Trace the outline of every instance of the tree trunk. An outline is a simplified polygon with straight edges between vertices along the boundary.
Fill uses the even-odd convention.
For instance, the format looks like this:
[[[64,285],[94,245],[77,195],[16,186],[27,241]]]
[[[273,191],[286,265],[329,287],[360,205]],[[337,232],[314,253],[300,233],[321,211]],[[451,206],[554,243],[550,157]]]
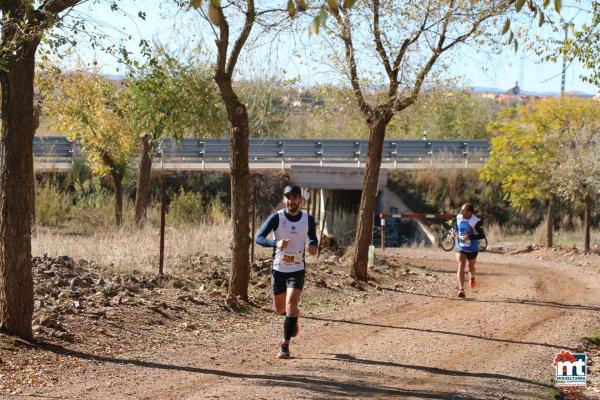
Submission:
[[[31,216],[32,236],[35,237],[37,236],[36,210],[35,203],[36,181],[35,171],[33,173],[33,181],[31,187],[31,199],[30,199],[32,206]],[[41,101],[34,101],[34,114],[33,123],[34,135],[38,128],[40,123],[41,105]]]
[[[231,153],[230,159],[231,187],[231,221],[233,225],[231,272],[228,293],[228,300],[235,303],[237,295],[248,301],[249,267],[249,246],[251,241],[249,229],[249,187],[250,177],[248,161],[249,145],[249,125],[247,111],[245,105],[241,103],[232,88],[230,79],[217,74],[214,78],[218,85],[227,110],[228,118],[231,125],[230,133]]]
[[[117,172],[113,172],[112,175],[115,188],[115,223],[118,227],[122,224],[123,214],[123,189],[122,182],[123,176]]]
[[[151,150],[150,135],[147,134],[142,137],[142,150],[141,159],[139,167],[139,174],[136,191],[135,216],[135,222],[138,227],[142,228],[146,218],[146,213],[149,201],[150,185],[152,163],[152,159],[150,155]]]
[[[374,118],[369,124],[369,138],[368,153],[366,161],[365,170],[355,240],[355,245],[350,273],[354,278],[365,281],[368,279],[367,265],[368,257],[368,248],[372,241],[374,214],[376,210],[376,201],[381,160],[386,128],[393,114],[389,113]]]
[[[556,197],[552,194],[548,203],[547,217],[546,220],[547,224],[546,229],[546,245],[549,249],[553,247],[553,234],[555,217],[556,203]]]
[[[591,216],[593,204],[592,197],[591,193],[588,191],[584,197],[585,210],[584,215],[584,253],[589,254],[591,249],[590,246],[590,240],[591,220]]]
[[[33,100],[35,54],[38,43],[36,40],[14,44],[13,32],[10,31],[14,24],[4,24],[2,35],[2,49],[15,48],[15,51],[3,51],[0,60],[3,64],[0,73],[2,123],[0,141],[0,331],[27,339],[32,339],[33,288],[31,250],[31,226],[35,195],[32,186],[34,181],[33,168],[32,142],[35,130]]]

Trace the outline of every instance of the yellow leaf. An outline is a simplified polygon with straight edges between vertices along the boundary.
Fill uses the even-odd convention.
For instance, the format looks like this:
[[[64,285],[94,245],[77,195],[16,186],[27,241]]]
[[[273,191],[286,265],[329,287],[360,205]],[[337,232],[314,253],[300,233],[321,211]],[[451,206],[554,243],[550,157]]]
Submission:
[[[310,26],[309,31],[310,35],[317,35],[319,34],[320,24],[320,17],[318,16],[316,16],[313,20]]]
[[[211,23],[217,26],[221,26],[222,20],[219,7],[215,6],[212,1],[209,5],[208,13],[209,19]]]
[[[502,33],[503,36],[509,29],[510,27],[510,21],[508,18],[505,22],[501,33]]]
[[[554,7],[556,11],[556,12],[560,13],[561,7],[562,9],[562,4],[561,0],[554,0]]]
[[[192,0],[190,3],[190,7],[195,8],[193,9],[198,9],[200,8],[202,4],[202,0]]]
[[[516,11],[519,12],[523,7],[526,1],[527,0],[517,0],[516,5]]]
[[[296,15],[296,8],[294,4],[293,0],[288,0],[287,8],[290,18],[294,18]]]
[[[297,7],[298,11],[303,12],[304,12],[308,9],[308,5],[306,1],[307,0],[296,0]]]
[[[331,11],[336,15],[338,15],[339,11],[339,6],[337,0],[327,0],[327,3]]]
[[[355,2],[355,0],[344,0],[343,7],[346,8],[350,8],[354,6]]]

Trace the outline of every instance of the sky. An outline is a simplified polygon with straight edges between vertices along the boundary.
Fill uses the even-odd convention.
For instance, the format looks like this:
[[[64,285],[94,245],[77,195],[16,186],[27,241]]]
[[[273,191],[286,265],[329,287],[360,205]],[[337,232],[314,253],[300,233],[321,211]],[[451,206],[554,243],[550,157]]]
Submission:
[[[97,22],[102,32],[118,40],[124,38],[123,31],[132,36],[131,40],[126,41],[126,47],[134,53],[138,53],[138,45],[140,38],[155,39],[175,47],[192,45],[200,40],[205,40],[210,48],[212,39],[210,31],[199,32],[198,24],[186,25],[190,19],[185,13],[173,15],[173,9],[159,6],[160,1],[142,0],[121,0],[119,4],[126,14],[111,11],[107,4],[90,2],[78,8],[77,12]],[[560,92],[562,63],[540,63],[535,55],[521,52],[515,54],[512,46],[501,54],[492,56],[486,51],[480,51],[470,48],[462,51],[461,55],[452,65],[449,72],[451,76],[457,77],[460,86],[492,87],[506,90],[514,86],[517,80],[522,90],[540,92]],[[284,44],[279,47],[280,56],[274,61],[266,48],[254,50],[254,60],[259,59],[271,58],[270,73],[285,79],[293,79],[304,86],[331,82],[331,75],[329,69],[304,60],[299,56],[293,56],[297,51]],[[76,51],[81,61],[88,64],[96,59],[106,74],[123,74],[123,67],[118,65],[115,58],[106,54],[99,50],[92,50],[84,43],[77,46]],[[566,91],[577,91],[593,94],[598,93],[598,88],[582,81],[580,77],[583,71],[578,63],[569,64],[566,74]],[[316,40],[308,38],[308,29],[302,40],[314,49]],[[136,16],[140,10],[146,13],[145,21]],[[563,9],[566,18],[572,18],[573,12]],[[258,61],[259,69],[262,61]]]

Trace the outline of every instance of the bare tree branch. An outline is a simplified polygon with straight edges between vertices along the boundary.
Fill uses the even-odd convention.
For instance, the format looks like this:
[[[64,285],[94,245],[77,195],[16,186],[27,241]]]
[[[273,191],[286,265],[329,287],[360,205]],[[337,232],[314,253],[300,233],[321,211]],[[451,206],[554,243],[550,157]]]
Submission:
[[[365,100],[358,76],[351,30],[351,24],[350,17],[347,10],[343,8],[343,15],[334,15],[339,25],[342,29],[341,36],[345,46],[346,63],[349,70],[351,84],[355,93],[361,112],[368,118],[372,112],[372,108]]]
[[[219,37],[216,41],[217,50],[216,74],[220,75],[226,76],[227,55],[229,43],[229,25],[224,15],[223,10],[219,7],[219,13],[221,18],[221,22],[219,26]]]
[[[436,47],[432,50],[432,54],[417,76],[413,89],[411,91],[409,96],[402,99],[402,100],[395,102],[394,107],[394,111],[400,111],[413,104],[416,100],[421,89],[426,76],[427,76],[433,66],[442,53],[448,27],[453,15],[453,11],[454,1],[450,1],[447,13],[444,18],[442,28],[437,43]]]
[[[254,5],[254,0],[247,0],[248,8],[246,12],[246,18],[244,26],[238,38],[235,43],[230,56],[227,66],[226,73],[229,78],[231,78],[237,62],[240,53],[249,36],[253,26],[256,17],[256,13]]]
[[[380,5],[379,0],[373,0],[373,32],[376,49],[380,57],[390,81],[394,81],[394,76],[390,62],[386,51],[384,47],[382,42],[380,29],[379,18]]]
[[[427,31],[427,23],[429,18],[430,10],[431,0],[428,0],[427,10],[424,16],[423,21],[420,27],[417,31],[412,38],[404,40],[399,51],[394,61],[392,75],[393,73],[394,79],[390,83],[390,87],[388,93],[391,98],[396,95],[398,87],[398,76],[400,68],[401,63],[410,45],[414,44],[419,39],[423,32]]]
[[[69,8],[71,8],[84,1],[85,0],[45,0],[39,8],[38,10],[42,12],[56,15],[57,14]]]

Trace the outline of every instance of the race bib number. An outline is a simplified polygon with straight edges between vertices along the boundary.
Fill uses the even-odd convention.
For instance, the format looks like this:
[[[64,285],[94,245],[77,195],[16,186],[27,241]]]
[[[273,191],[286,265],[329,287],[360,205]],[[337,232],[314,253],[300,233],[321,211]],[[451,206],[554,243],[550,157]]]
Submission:
[[[467,247],[471,245],[471,240],[465,236],[461,235],[459,237],[459,244],[462,246]]]
[[[284,265],[294,265],[299,264],[302,260],[302,252],[298,251],[300,252],[286,252],[282,253],[281,258],[281,263]]]

